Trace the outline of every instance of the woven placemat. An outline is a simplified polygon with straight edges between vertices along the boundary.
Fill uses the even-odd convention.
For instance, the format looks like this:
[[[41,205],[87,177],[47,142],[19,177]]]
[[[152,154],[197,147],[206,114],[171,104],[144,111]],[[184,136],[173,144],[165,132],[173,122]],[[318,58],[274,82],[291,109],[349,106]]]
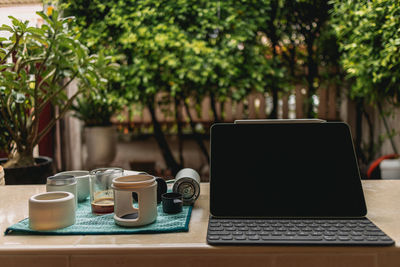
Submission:
[[[192,206],[184,206],[182,212],[175,214],[165,214],[160,203],[157,208],[158,213],[157,220],[153,223],[145,226],[129,228],[116,225],[113,218],[114,213],[100,216],[92,214],[89,200],[78,204],[78,208],[76,212],[76,223],[73,225],[62,229],[45,231],[36,231],[29,228],[29,219],[27,218],[7,228],[4,235],[20,234],[59,235],[94,235],[117,234],[161,233],[174,232],[187,232],[192,210]]]

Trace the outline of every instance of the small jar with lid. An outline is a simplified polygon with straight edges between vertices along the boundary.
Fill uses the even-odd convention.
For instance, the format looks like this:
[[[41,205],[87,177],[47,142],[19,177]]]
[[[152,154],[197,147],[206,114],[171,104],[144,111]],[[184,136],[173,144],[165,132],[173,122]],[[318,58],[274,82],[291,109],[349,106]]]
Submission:
[[[73,194],[75,199],[75,209],[77,206],[77,181],[75,177],[71,175],[58,175],[56,176],[51,176],[47,178],[46,189],[47,192],[61,191],[65,192],[69,192]]]

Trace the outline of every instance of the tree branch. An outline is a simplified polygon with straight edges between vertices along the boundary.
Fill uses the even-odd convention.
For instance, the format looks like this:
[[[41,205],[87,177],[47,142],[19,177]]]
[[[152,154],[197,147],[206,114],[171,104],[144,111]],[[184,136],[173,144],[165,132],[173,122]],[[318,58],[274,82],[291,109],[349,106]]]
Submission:
[[[57,90],[52,93],[45,101],[41,103],[41,104],[37,109],[39,115],[40,113],[47,104],[48,103],[56,96],[60,93],[67,87],[71,84],[71,83],[77,76],[79,72],[77,70],[70,79],[70,80]]]
[[[82,91],[78,91],[69,99],[68,100],[66,104],[58,116],[52,121],[40,132],[36,138],[34,138],[33,143],[35,145],[40,142],[43,137],[48,133],[59,119],[62,118],[69,109],[75,99],[81,92]]]
[[[3,60],[0,61],[0,65],[4,64],[7,60],[7,59],[16,49],[19,43],[20,39],[23,34],[20,37],[17,33],[16,36],[16,40],[14,45],[8,52],[3,59]]]
[[[1,98],[2,104],[3,107],[0,109],[3,117],[4,118],[3,121],[5,124],[9,132],[12,136],[14,140],[17,140],[18,138],[17,134],[13,131],[11,125],[8,123],[6,111],[5,110],[6,104],[3,99],[4,98]],[[8,108],[7,111],[8,113]]]

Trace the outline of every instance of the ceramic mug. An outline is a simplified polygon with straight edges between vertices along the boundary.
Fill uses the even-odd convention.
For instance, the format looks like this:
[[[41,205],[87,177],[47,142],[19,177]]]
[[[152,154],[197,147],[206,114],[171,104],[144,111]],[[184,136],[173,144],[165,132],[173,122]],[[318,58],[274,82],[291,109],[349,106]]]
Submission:
[[[75,170],[73,171],[67,171],[58,173],[54,176],[63,175],[71,175],[75,177],[77,181],[77,188],[78,202],[82,202],[86,200],[90,193],[89,171],[79,170]]]
[[[113,179],[112,187],[114,191],[114,217],[115,223],[121,226],[132,227],[140,226],[149,224],[155,221],[157,217],[157,183],[155,177],[147,174],[143,174],[141,175],[136,175],[120,177]],[[137,205],[134,205],[134,201],[132,195],[133,192],[137,193],[138,199]]]

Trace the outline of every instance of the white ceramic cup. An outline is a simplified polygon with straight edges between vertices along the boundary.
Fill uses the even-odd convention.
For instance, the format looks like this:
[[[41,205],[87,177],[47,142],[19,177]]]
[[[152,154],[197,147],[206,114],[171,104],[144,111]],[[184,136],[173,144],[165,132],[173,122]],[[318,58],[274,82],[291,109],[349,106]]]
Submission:
[[[154,176],[148,175],[132,175],[130,176],[119,177],[113,179],[112,187],[114,191],[114,219],[116,224],[128,227],[135,227],[149,224],[155,221],[157,217],[157,183]],[[132,192],[136,192],[138,197],[138,205],[136,208],[133,204]]]
[[[89,171],[81,170],[75,170],[73,171],[68,171],[57,173],[56,176],[59,175],[71,175],[75,177],[77,181],[77,188],[78,202],[81,202],[86,201],[90,193],[90,183],[89,179],[90,175],[89,176]]]
[[[52,230],[66,227],[71,225],[75,223],[75,198],[73,194],[69,192],[60,192],[56,191],[54,192],[49,192],[33,195],[29,200],[29,225],[31,229],[36,230]]]

